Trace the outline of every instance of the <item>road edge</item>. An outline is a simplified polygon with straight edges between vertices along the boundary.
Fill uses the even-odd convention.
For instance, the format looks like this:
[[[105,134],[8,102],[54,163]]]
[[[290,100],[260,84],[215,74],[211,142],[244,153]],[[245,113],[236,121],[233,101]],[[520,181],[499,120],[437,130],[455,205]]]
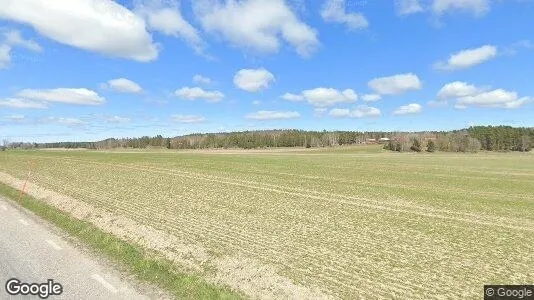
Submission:
[[[119,267],[120,271],[126,272],[140,282],[155,286],[162,289],[178,299],[242,299],[243,295],[226,287],[217,286],[196,275],[184,273],[169,260],[162,257],[156,253],[136,244],[126,241],[102,230],[90,223],[76,218],[67,213],[62,211],[55,207],[26,194],[20,197],[20,191],[0,181],[0,194],[25,209],[29,210],[38,217],[88,248],[93,252],[103,257]]]

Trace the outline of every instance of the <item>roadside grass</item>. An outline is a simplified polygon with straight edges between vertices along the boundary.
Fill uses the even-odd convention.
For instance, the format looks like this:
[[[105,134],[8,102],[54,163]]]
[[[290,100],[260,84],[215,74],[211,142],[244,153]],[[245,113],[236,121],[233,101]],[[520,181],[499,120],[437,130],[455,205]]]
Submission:
[[[245,296],[226,288],[215,286],[200,277],[183,273],[169,260],[161,258],[155,253],[148,251],[137,245],[130,243],[103,231],[91,224],[77,219],[54,207],[27,195],[19,199],[20,191],[0,182],[0,194],[14,201],[43,219],[51,223],[86,245],[92,250],[102,255],[120,266],[122,270],[134,275],[138,279],[163,289],[178,299],[241,299]]]

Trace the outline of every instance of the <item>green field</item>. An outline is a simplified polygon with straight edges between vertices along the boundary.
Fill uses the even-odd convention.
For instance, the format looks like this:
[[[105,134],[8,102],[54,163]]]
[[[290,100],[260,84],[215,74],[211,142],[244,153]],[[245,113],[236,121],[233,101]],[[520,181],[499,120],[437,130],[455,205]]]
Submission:
[[[436,298],[481,299],[484,284],[532,284],[534,280],[534,155],[530,153],[429,154],[391,153],[372,147],[348,147],[340,150],[262,151],[242,151],[170,152],[12,151],[0,152],[0,171],[23,179],[26,174],[29,160],[35,163],[32,181],[42,186],[173,235],[184,243],[200,247],[209,255],[201,266],[203,275],[254,297],[265,294],[266,289],[280,298],[330,296],[347,299],[376,298],[432,299]]]

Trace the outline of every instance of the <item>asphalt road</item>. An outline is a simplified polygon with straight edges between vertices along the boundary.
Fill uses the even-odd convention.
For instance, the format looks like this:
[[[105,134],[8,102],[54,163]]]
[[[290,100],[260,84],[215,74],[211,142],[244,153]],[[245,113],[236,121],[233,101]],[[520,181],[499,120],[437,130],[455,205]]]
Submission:
[[[63,293],[58,296],[51,296],[47,299],[150,299],[133,289],[132,284],[124,281],[119,273],[68,242],[62,238],[35,216],[0,197],[0,299],[39,299],[39,296],[12,296],[7,293],[6,282],[12,278],[18,278],[21,282],[34,283],[46,283],[49,278],[62,285]]]

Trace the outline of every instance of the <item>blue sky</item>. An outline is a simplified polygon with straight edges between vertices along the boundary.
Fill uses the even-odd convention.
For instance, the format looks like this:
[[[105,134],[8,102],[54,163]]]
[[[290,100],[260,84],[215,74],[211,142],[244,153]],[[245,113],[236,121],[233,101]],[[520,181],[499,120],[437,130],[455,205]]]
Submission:
[[[374,0],[345,1],[335,0],[308,1],[302,0],[251,0],[233,1],[211,0],[186,1],[158,0],[113,1],[107,0],[75,0],[54,2],[43,0],[0,0],[0,139],[15,141],[89,141],[112,137],[135,137],[145,135],[175,136],[189,133],[284,128],[319,130],[445,130],[477,125],[503,124],[515,126],[534,126],[534,18],[534,1],[526,0]]]

